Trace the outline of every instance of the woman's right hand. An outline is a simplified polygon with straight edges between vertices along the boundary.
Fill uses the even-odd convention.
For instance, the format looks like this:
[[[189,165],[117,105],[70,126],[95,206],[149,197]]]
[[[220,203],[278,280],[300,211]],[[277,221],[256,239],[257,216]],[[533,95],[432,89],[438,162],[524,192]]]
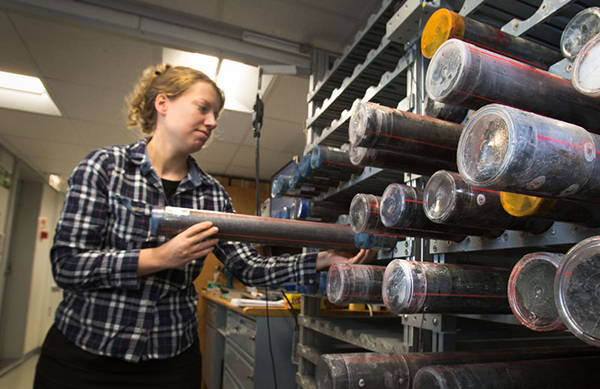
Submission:
[[[193,225],[159,247],[141,250],[138,262],[138,277],[167,269],[183,267],[193,260],[206,256],[213,251],[214,247],[218,242],[218,239],[208,239],[218,232],[218,228],[212,226],[212,222],[207,221]]]

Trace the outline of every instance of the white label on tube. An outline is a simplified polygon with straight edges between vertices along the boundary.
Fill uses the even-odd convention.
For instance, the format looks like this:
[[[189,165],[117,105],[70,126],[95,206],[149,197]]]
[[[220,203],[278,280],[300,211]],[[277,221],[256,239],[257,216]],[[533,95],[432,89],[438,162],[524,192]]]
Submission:
[[[190,210],[185,208],[167,206],[166,208],[165,206],[165,214],[168,214],[178,216],[189,216],[190,214]]]

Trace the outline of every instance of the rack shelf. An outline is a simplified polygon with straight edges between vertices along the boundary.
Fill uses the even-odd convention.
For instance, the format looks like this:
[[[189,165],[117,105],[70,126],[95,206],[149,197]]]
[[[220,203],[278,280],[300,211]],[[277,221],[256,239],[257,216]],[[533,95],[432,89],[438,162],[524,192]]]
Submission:
[[[355,66],[351,74],[345,78],[340,86],[334,89],[328,97],[324,99],[321,105],[315,108],[313,115],[307,119],[306,126],[322,128],[326,126],[333,120],[339,116],[343,110],[351,106],[354,100],[364,97],[365,90],[375,83],[379,82],[381,76],[390,69],[393,69],[405,53],[402,45],[391,41],[384,37],[377,49],[370,50],[364,62]]]
[[[402,353],[404,349],[402,326],[401,319],[396,317],[380,318],[371,318],[364,320],[337,319],[303,316],[299,316],[299,324],[304,327],[367,350],[378,352],[393,352]]]
[[[394,182],[403,181],[403,173],[399,172],[370,167],[366,167],[362,174],[348,181],[341,183],[338,187],[334,187],[314,199],[318,201],[325,200],[337,202],[350,202],[356,193],[368,193],[381,195],[385,189],[389,184]]]
[[[531,247],[532,248],[546,248],[552,246],[556,249],[562,249],[565,251],[573,245],[588,237],[600,234],[600,229],[587,228],[567,223],[562,223],[556,222],[545,232],[538,234],[534,234],[517,231],[507,230],[499,237],[495,239],[483,238],[470,236],[461,242],[440,241],[432,240],[430,248],[430,254],[484,251],[493,251]]]
[[[370,17],[366,26],[355,37],[353,43],[345,48],[343,55],[334,62],[333,67],[325,72],[323,79],[318,81],[312,91],[310,91],[307,97],[307,101],[321,101],[331,94],[336,87],[340,86],[342,82],[353,70],[358,64],[362,63],[371,49],[380,43],[381,39],[385,36],[386,28],[385,26],[389,18],[394,14],[398,1],[384,0],[379,11]]]
[[[597,1],[591,0],[536,0],[532,1],[514,0],[506,0],[501,2],[486,0],[466,0],[460,11],[460,15],[467,16],[500,29],[508,34],[524,37],[531,40],[560,50],[560,39],[562,32],[569,21],[574,15],[586,8],[598,5]]]
[[[364,101],[369,101],[388,106],[396,106],[400,101],[406,97],[407,91],[407,79],[406,70],[413,61],[414,55],[414,50],[409,50],[397,63],[393,69],[383,73],[377,84],[365,88],[362,95],[358,98]],[[319,134],[305,147],[305,153],[311,150],[316,145],[322,145],[335,147],[339,147],[345,143],[348,143],[348,128],[351,115],[350,108],[352,104],[351,102],[340,114],[338,118],[334,119],[330,122],[324,121],[320,121],[321,125],[327,126],[320,131],[312,129]]]

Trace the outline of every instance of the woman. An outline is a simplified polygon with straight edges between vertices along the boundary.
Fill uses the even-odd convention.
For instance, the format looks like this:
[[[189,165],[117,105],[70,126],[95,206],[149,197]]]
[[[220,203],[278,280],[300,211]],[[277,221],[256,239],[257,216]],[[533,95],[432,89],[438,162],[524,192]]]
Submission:
[[[371,260],[375,253],[364,251],[349,259],[333,251],[267,258],[259,256],[251,245],[220,241],[211,237],[219,230],[208,221],[194,225],[164,244],[149,234],[152,207],[168,205],[187,208],[234,212],[228,194],[216,180],[202,171],[190,155],[203,147],[217,125],[216,121],[224,105],[224,94],[205,74],[191,68],[160,65],[146,70],[134,90],[128,114],[129,126],[139,126],[148,137],[128,146],[113,146],[94,151],[83,160],[72,173],[62,214],[57,227],[51,258],[55,280],[64,290],[64,298],[57,310],[54,323],[45,340],[36,372],[35,388],[96,388],[117,387],[198,388],[200,384],[200,356],[197,335],[197,293],[192,282],[200,273],[206,255],[213,251],[234,275],[246,284],[274,285],[288,281],[305,282],[314,278],[317,271],[339,261],[359,263]]]

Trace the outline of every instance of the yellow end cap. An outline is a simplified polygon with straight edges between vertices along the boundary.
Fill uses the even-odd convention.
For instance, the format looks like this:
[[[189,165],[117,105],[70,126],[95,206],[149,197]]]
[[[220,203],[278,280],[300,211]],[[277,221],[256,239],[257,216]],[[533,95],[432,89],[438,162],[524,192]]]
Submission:
[[[505,192],[501,192],[500,197],[502,205],[505,211],[511,215],[518,217],[523,217],[542,216],[552,208],[555,204],[556,200],[549,199],[526,195]]]
[[[423,55],[427,58],[432,58],[439,47],[446,41],[452,38],[462,38],[464,34],[464,20],[462,16],[457,13],[447,9],[441,8],[434,13],[429,19],[424,28],[421,39],[421,48]]]

